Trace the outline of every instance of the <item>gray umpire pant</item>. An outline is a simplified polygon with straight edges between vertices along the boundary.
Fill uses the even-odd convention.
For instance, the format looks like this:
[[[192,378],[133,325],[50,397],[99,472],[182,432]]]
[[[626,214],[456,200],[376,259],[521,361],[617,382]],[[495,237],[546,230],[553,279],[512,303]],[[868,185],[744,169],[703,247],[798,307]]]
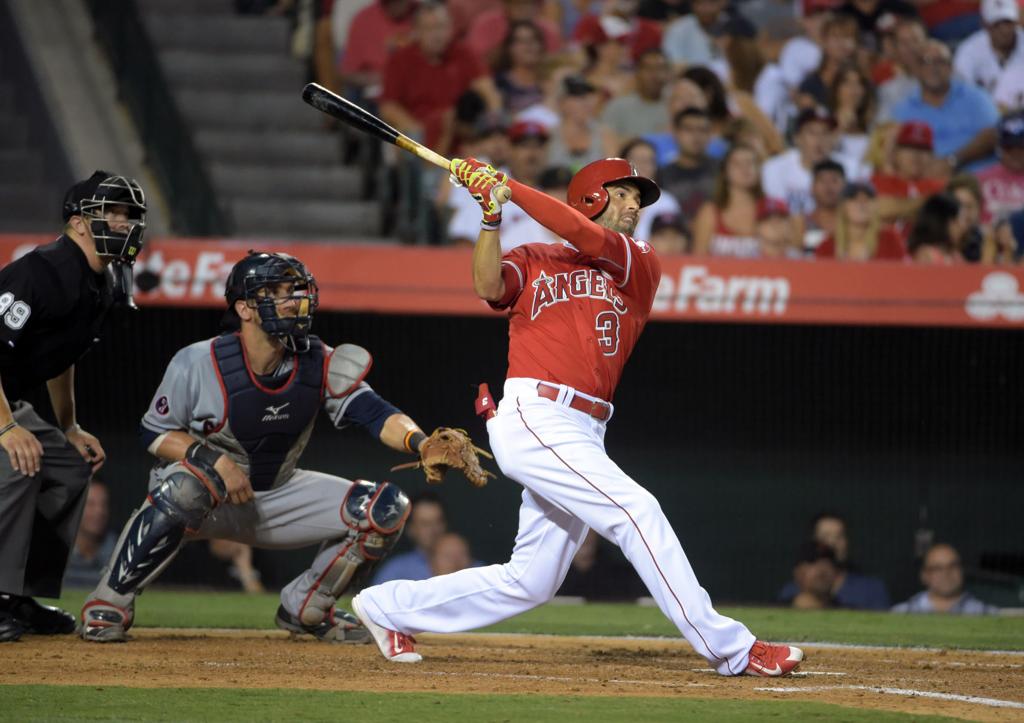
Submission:
[[[40,472],[32,478],[14,470],[8,454],[0,449],[0,593],[46,597],[59,597],[65,568],[76,537],[86,498],[91,472],[90,467],[61,431],[42,420],[27,402],[14,402],[13,417],[19,425],[36,436],[43,449]]]

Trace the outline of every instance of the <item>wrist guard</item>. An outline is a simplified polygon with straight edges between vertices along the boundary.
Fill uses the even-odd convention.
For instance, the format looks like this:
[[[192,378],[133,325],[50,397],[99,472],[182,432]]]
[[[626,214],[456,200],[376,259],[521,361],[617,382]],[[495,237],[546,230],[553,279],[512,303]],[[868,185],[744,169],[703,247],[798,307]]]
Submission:
[[[187,467],[203,481],[214,495],[218,502],[226,496],[227,492],[224,480],[216,470],[215,466],[222,454],[199,442],[194,442],[187,450],[182,462]]]

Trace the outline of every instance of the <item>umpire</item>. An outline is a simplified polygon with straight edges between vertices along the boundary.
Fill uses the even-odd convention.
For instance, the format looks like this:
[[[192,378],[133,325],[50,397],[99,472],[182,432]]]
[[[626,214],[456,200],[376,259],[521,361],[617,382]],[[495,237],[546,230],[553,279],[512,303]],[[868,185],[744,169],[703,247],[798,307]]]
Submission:
[[[91,474],[103,464],[106,455],[98,439],[77,425],[74,394],[74,363],[98,340],[106,315],[117,298],[131,305],[131,267],[142,246],[146,206],[143,191],[136,181],[100,170],[68,189],[63,205],[64,232],[56,241],[36,249],[0,269],[0,617],[0,641],[15,641],[23,634],[64,634],[74,632],[76,618],[61,609],[40,605],[30,596],[59,597],[68,556],[76,537]],[[45,423],[22,396],[45,382],[58,426]]]

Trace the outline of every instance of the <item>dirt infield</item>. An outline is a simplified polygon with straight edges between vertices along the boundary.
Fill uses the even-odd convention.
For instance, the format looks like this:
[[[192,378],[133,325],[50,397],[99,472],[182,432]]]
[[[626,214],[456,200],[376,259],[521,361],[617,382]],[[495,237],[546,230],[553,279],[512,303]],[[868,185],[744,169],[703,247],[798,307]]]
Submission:
[[[666,640],[507,635],[422,636],[419,646],[426,659],[419,665],[387,664],[371,645],[328,645],[309,639],[292,640],[279,631],[239,631],[140,629],[129,644],[95,645],[74,638],[31,637],[3,647],[4,665],[0,667],[0,685],[34,684],[147,687],[268,688],[456,693],[533,693],[580,696],[651,696],[758,700],[801,699],[874,709],[992,721],[1024,720],[1024,654],[806,646],[809,659],[798,676],[777,680],[719,677],[682,641]]]

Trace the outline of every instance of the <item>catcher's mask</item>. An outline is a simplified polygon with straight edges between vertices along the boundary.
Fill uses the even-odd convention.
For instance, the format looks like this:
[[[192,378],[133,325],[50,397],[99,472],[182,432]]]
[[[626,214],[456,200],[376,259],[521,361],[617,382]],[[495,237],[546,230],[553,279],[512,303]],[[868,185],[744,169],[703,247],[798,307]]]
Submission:
[[[581,169],[573,176],[568,187],[567,200],[569,205],[591,219],[597,218],[608,207],[609,195],[606,187],[614,183],[630,182],[636,185],[641,195],[640,208],[653,204],[660,196],[660,189],[654,181],[639,175],[635,168],[623,158],[607,158],[592,162]]]
[[[247,256],[235,264],[228,276],[225,291],[228,307],[228,323],[238,321],[234,306],[237,301],[244,300],[249,307],[257,310],[261,329],[269,335],[280,340],[287,349],[300,353],[309,350],[309,336],[313,315],[318,305],[318,289],[315,279],[298,259],[287,254],[250,251]],[[295,314],[290,316],[283,306],[289,302],[295,302]]]
[[[88,225],[94,240],[97,256],[110,262],[107,267],[112,280],[115,295],[134,308],[132,267],[142,248],[147,207],[144,193],[138,181],[98,169],[87,179],[72,186],[65,195],[62,218],[66,222],[74,216],[80,216]]]

